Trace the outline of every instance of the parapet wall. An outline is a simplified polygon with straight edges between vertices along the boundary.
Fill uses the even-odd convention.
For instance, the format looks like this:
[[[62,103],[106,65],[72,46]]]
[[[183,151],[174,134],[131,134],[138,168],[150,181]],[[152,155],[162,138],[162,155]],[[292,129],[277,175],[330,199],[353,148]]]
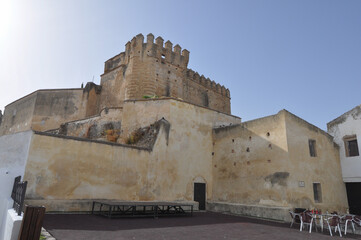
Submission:
[[[84,118],[86,115],[86,110],[89,96],[84,89],[78,88],[80,89],[56,89],[48,90],[50,89],[38,90],[28,95],[9,104],[5,107],[5,111],[2,123],[0,127],[0,135],[12,134],[18,132],[26,131],[31,129],[39,131],[45,131],[57,128],[63,123],[78,119]]]
[[[214,81],[207,78],[206,79],[204,75],[199,76],[201,75],[199,73],[194,71],[191,69],[187,69],[186,78],[192,81],[193,81],[198,84],[223,96],[230,98],[230,92],[228,88],[225,88],[225,86],[219,84]]]
[[[228,89],[215,82],[210,80],[209,78],[205,78],[203,75],[201,76],[196,72],[190,69],[188,69],[186,73],[185,80],[183,83],[183,98],[187,101],[229,114],[231,113],[230,104],[230,93]]]
[[[163,45],[164,40],[159,35],[154,44],[154,35],[150,33],[147,36],[147,40],[144,44],[144,36],[140,33],[125,45],[125,51],[121,53],[106,61],[105,63],[104,74],[122,65],[127,65],[131,57],[137,56],[141,56],[145,55],[151,57],[155,57],[162,61],[179,67],[186,68],[188,64],[189,58],[189,51],[185,49],[181,52],[181,48],[178,44],[174,46],[172,51],[172,44],[169,40]]]

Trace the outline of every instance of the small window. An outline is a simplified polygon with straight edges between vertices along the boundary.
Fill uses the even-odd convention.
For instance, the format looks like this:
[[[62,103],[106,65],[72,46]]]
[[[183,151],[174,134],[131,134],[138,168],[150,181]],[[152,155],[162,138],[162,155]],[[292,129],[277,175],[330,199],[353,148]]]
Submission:
[[[321,184],[319,183],[313,183],[313,185],[314,199],[315,203],[321,203],[322,201],[322,197]]]
[[[345,150],[346,156],[347,157],[359,156],[359,153],[357,139],[356,135],[352,135],[354,136],[348,136],[344,137],[345,146]]]
[[[309,139],[309,147],[310,155],[311,157],[315,157],[317,156],[316,151],[316,141],[311,139]]]

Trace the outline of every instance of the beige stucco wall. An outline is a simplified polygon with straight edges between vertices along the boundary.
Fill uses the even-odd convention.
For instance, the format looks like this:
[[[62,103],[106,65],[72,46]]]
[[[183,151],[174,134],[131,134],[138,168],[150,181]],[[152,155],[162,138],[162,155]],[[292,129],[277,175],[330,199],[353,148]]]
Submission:
[[[11,134],[28,130],[31,128],[34,109],[37,96],[37,92],[28,95],[10,104],[5,107],[4,115],[0,127],[0,135]]]
[[[72,136],[84,138],[97,139],[102,140],[102,138],[105,138],[104,133],[105,129],[101,127],[108,123],[114,124],[113,128],[119,130],[120,130],[121,122],[122,118],[123,108],[107,108],[100,111],[100,114],[87,118],[73,121],[65,123],[60,129],[60,133],[68,136]],[[97,133],[96,136],[92,136],[92,128],[96,128]]]
[[[63,89],[65,90],[60,90],[38,91],[32,122],[32,129],[38,131],[43,131],[57,128],[63,123],[85,117],[87,98],[83,93],[83,89]]]
[[[100,95],[100,109],[114,107],[121,107],[123,103],[125,94],[125,83],[124,79],[126,67],[125,66],[121,66],[109,72],[105,73],[101,76],[101,83],[102,89]]]
[[[209,132],[206,138],[211,135],[212,128],[216,126],[240,123],[241,119],[238,117],[226,114],[203,107],[188,103],[179,99],[165,98],[158,99],[154,99],[133,101],[125,101],[123,108],[122,125],[122,138],[126,138],[131,132],[138,128],[148,126],[158,120],[164,118],[172,124],[174,131],[177,131],[177,135],[181,136],[185,139],[189,137],[189,132],[196,134],[208,131]],[[183,133],[188,135],[182,135]]]
[[[87,99],[87,95],[83,93],[83,89],[59,89],[57,90],[39,90],[24,97],[6,106],[2,123],[0,127],[0,135],[9,134],[29,130],[44,131],[57,128],[63,123],[77,119],[84,118],[86,109]]]
[[[276,115],[244,123],[241,125],[214,130],[214,149],[213,166],[214,184],[213,201],[221,201],[248,204],[256,204],[276,206],[286,206],[285,198],[287,190],[282,179],[280,184],[271,184],[272,174],[279,172],[287,172],[288,154],[284,116]],[[266,180],[269,175],[270,177]]]
[[[330,211],[332,210],[345,211],[347,207],[347,202],[345,188],[342,181],[339,160],[331,138],[324,132],[316,128],[286,111],[280,111],[278,114],[244,123],[240,125],[216,130],[214,132],[213,183],[214,183],[212,201],[219,202],[229,202],[253,205],[286,207],[317,208]],[[323,203],[314,203],[312,182],[321,182]],[[318,157],[314,158],[309,157],[308,138],[316,139],[317,145]],[[299,181],[305,181],[305,187],[299,187]]]
[[[287,141],[289,146],[289,155],[292,164],[289,164],[290,178],[292,185],[289,186],[294,190],[288,197],[291,204],[304,207],[311,206],[321,209],[331,211],[335,210],[345,212],[348,207],[346,189],[342,179],[342,175],[339,154],[339,150],[332,137],[325,132],[297,117],[291,114],[286,114]],[[322,197],[322,203],[315,203],[313,193],[313,183],[321,183]],[[309,151],[308,139],[312,139],[316,141],[316,157],[311,157]],[[298,181],[305,181],[305,187],[301,188],[297,185]]]
[[[132,101],[124,105],[124,112],[122,125],[146,126],[163,117],[170,123],[169,136],[165,130],[161,130],[152,151],[143,150],[117,144],[109,144],[75,140],[62,137],[48,136],[35,134],[30,147],[28,163],[26,167],[25,179],[29,181],[27,199],[38,200],[43,204],[47,204],[45,200],[50,204],[54,200],[71,199],[75,201],[82,199],[92,199],[97,198],[104,199],[135,200],[193,200],[193,182],[205,182],[207,186],[207,196],[209,200],[212,195],[212,129],[215,124],[240,122],[239,118],[217,112],[173,99],[163,99],[165,100]],[[127,104],[133,111],[125,112]]]

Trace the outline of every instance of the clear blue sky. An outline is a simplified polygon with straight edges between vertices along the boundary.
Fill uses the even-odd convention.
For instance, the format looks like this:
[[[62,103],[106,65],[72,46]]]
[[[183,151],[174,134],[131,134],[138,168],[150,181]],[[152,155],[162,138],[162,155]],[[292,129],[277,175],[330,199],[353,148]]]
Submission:
[[[226,1],[194,0],[177,1],[137,0],[123,1],[61,0],[33,1],[0,0],[0,110],[11,102],[38,89],[55,88],[74,88],[93,80],[99,84],[105,61],[111,57],[123,51],[125,43],[138,33],[153,34],[189,50],[190,54],[189,67],[230,89],[231,97],[232,114],[239,116],[245,121],[273,114],[284,108],[322,129],[326,129],[326,123],[361,103],[361,0],[338,1],[330,0],[230,0]]]

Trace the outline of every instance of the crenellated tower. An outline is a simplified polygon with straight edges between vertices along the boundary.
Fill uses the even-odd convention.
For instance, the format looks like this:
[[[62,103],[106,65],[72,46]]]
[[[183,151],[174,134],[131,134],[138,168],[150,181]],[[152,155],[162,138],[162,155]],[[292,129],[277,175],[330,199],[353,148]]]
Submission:
[[[105,62],[104,73],[101,77],[101,81],[102,91],[100,95],[100,109],[106,107],[117,107],[122,106],[124,100],[141,99],[146,95],[151,96],[180,98],[191,103],[203,106],[226,113],[230,113],[230,95],[229,90],[205,77],[200,75],[192,70],[187,68],[189,60],[189,51],[181,48],[177,43],[175,46],[169,40],[164,43],[163,38],[158,37],[154,40],[154,35],[150,33],[145,40],[143,35],[139,34],[130,41],[126,43],[124,51]]]

